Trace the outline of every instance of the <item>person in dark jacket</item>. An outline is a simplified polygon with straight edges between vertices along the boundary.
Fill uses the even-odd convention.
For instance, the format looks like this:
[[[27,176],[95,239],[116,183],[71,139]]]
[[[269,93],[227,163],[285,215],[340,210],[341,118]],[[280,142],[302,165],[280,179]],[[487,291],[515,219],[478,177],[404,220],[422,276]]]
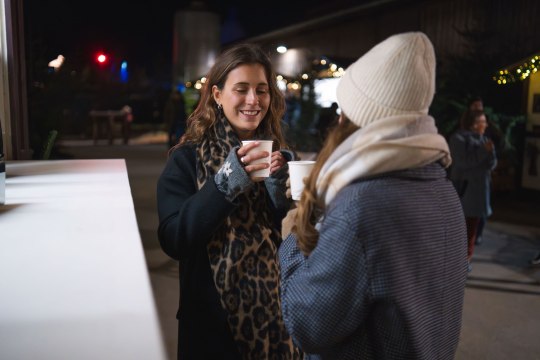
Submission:
[[[329,108],[322,108],[320,111],[319,116],[316,127],[319,135],[323,143],[332,127],[336,125],[339,116],[337,112],[338,110],[338,104],[334,101]]]
[[[284,221],[293,220],[292,231],[279,249],[282,281],[282,308],[285,324],[294,341],[311,359],[453,359],[459,342],[467,265],[465,220],[459,199],[444,170],[451,162],[447,141],[438,132],[434,119],[427,113],[435,92],[435,56],[432,44],[424,33],[410,32],[391,36],[373,48],[348,68],[337,86],[337,99],[341,109],[339,124],[330,134],[316,160],[316,164],[307,181],[296,211],[291,211]]]
[[[186,113],[184,97],[180,91],[175,88],[171,93],[165,105],[163,113],[165,123],[168,133],[168,146],[169,148],[177,144],[179,140],[185,131],[186,121]]]
[[[199,104],[188,120],[188,127],[179,144],[170,149],[168,161],[157,183],[157,196],[159,219],[158,236],[162,249],[180,264],[180,290],[178,359],[299,359],[301,354],[294,346],[283,324],[279,294],[279,272],[277,250],[281,242],[281,221],[291,205],[291,200],[286,197],[287,160],[291,160],[292,152],[284,150],[287,146],[281,133],[280,122],[284,112],[284,99],[277,85],[269,58],[261,48],[252,44],[240,44],[229,49],[220,55],[206,77]],[[262,151],[250,152],[258,143],[242,146],[241,140],[253,140],[262,139],[273,140],[274,150],[271,154]],[[252,180],[250,173],[270,166],[270,176],[262,180]],[[271,155],[271,164],[257,164],[256,160]]]
[[[470,264],[478,234],[478,228],[481,223],[482,219],[487,219],[492,213],[490,197],[491,191],[491,173],[497,164],[496,151],[493,141],[484,135],[487,126],[487,121],[484,111],[469,111],[463,121],[463,128],[455,132],[450,139],[450,148],[453,161],[450,173],[450,177],[454,183],[457,191],[460,196],[466,219],[468,239],[468,259]],[[469,265],[469,270],[473,269]]]
[[[504,137],[500,129],[493,123],[489,119],[485,112],[483,98],[477,95],[469,99],[466,110],[464,112],[459,122],[459,127],[451,132],[450,136],[454,134],[458,130],[468,130],[468,125],[467,124],[470,120],[471,113],[478,112],[484,112],[484,116],[486,117],[486,128],[483,135],[488,139],[492,141],[495,147],[496,154],[500,153],[504,146]],[[475,239],[475,245],[480,245],[483,241],[483,231],[487,220],[487,216],[481,217],[477,227]]]

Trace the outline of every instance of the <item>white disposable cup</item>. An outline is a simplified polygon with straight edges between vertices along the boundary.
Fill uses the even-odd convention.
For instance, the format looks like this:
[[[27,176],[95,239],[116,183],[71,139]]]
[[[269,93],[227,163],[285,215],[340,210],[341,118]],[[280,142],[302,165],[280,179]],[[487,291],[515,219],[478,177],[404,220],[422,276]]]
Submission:
[[[263,169],[254,171],[250,173],[250,176],[255,179],[261,178],[265,178],[270,176],[270,169],[272,149],[273,141],[271,140],[248,140],[242,141],[242,145],[246,145],[255,141],[260,142],[258,146],[250,150],[246,155],[252,152],[256,152],[265,151],[269,154],[267,157],[255,160],[249,163],[252,164],[267,163],[269,164],[268,168]]]
[[[310,174],[316,162],[314,161],[303,160],[305,161],[290,161],[287,163],[289,167],[290,184],[291,194],[293,200],[300,200],[301,194],[304,188],[304,181]]]

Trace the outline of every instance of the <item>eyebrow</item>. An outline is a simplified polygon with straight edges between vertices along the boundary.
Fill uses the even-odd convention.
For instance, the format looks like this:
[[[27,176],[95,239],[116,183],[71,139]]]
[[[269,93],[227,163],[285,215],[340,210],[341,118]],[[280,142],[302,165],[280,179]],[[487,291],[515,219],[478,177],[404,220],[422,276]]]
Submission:
[[[237,85],[245,85],[249,86],[251,85],[247,82],[239,82],[234,84],[232,84],[236,86]],[[258,83],[257,86],[269,86],[269,84],[265,82],[260,82],[262,83]]]

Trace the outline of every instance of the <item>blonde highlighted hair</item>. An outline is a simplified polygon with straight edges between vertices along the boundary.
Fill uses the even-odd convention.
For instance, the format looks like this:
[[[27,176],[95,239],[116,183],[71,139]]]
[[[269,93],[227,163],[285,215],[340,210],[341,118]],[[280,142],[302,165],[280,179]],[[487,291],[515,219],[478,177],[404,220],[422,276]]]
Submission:
[[[360,128],[346,118],[342,113],[339,123],[334,127],[330,131],[322,149],[317,156],[316,163],[310,175],[306,180],[306,184],[297,207],[296,218],[292,230],[297,236],[298,247],[305,255],[309,255],[317,245],[319,234],[315,227],[317,221],[326,209],[322,198],[318,197],[317,188],[317,179],[324,164],[337,147],[354,132]]]

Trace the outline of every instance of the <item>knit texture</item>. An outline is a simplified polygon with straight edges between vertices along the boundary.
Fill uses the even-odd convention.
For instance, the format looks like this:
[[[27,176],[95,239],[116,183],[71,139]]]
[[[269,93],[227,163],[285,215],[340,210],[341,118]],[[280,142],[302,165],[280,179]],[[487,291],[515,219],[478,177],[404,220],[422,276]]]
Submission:
[[[380,118],[398,115],[423,115],[427,113],[435,92],[435,55],[433,47],[426,35],[420,32],[410,32],[392,36],[377,45],[348,67],[337,88],[337,100],[344,114],[355,124],[362,127]]]
[[[239,161],[236,153],[240,146],[233,147],[219,171],[214,175],[214,180],[218,189],[225,195],[226,199],[232,202],[239,195],[253,188],[253,183],[250,179],[248,174],[244,170],[242,165]]]
[[[378,120],[356,131],[337,147],[322,167],[317,180],[317,188],[318,196],[324,199],[325,204],[329,204],[341,189],[355,180],[388,172],[420,167],[439,160],[444,167],[451,165],[451,160],[448,145],[443,136],[439,135],[433,118],[426,115],[418,117],[414,115],[410,116],[401,115]]]

